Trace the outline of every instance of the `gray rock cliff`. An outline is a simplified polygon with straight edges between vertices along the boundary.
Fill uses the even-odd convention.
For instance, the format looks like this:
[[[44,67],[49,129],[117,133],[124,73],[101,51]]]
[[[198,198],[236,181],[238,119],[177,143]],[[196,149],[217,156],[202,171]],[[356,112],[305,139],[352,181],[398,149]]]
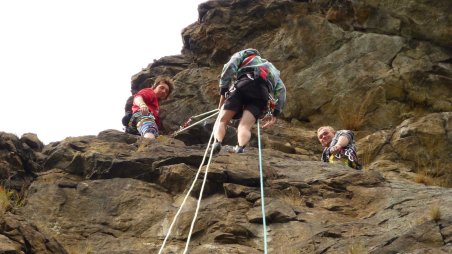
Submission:
[[[265,205],[269,253],[452,253],[452,85],[452,2],[447,0],[360,1],[300,0],[210,0],[198,6],[199,19],[181,32],[184,45],[180,55],[162,57],[132,77],[132,92],[151,85],[157,75],[167,75],[175,78],[176,90],[162,106],[162,117],[166,134],[176,131],[187,117],[213,109],[218,103],[218,76],[223,65],[234,51],[250,47],[256,48],[280,69],[288,92],[287,104],[282,116],[274,128],[262,132]],[[207,163],[201,164],[211,128],[210,122],[174,138],[165,134],[156,143],[114,130],[106,130],[95,136],[71,137],[44,146],[34,134],[27,134],[20,138],[8,133],[0,133],[0,177],[4,188],[0,189],[0,253],[157,253],[173,219],[198,171],[202,170],[173,230],[164,253],[183,253]],[[256,133],[246,154],[231,154],[224,150],[212,159],[209,169],[199,212],[191,239],[189,253],[263,253],[263,232]],[[364,170],[358,171],[343,166],[319,162],[321,148],[315,133],[317,127],[325,124],[354,130]],[[231,125],[228,144],[234,144],[234,129]]]

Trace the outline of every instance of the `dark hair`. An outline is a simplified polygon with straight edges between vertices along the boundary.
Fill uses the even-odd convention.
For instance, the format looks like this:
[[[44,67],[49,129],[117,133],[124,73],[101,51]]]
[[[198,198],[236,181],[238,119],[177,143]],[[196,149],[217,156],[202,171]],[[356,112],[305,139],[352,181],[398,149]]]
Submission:
[[[167,85],[169,89],[167,97],[165,99],[169,97],[169,96],[172,92],[174,89],[174,85],[172,79],[166,76],[158,76],[156,79],[152,88],[156,88],[159,84],[163,82],[163,83]]]

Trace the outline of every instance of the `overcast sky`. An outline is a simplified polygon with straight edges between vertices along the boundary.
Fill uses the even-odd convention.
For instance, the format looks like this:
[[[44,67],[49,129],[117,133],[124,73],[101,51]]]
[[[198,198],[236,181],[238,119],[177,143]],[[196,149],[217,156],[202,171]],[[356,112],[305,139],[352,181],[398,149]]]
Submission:
[[[179,54],[182,48],[181,30],[197,20],[197,5],[207,0],[111,0],[107,1],[93,0],[2,0],[0,6],[0,131],[13,133],[19,136],[28,132],[36,133],[45,144],[72,136],[95,135],[106,129],[122,130],[123,105],[130,94],[130,85],[131,77],[156,59],[165,56]]]

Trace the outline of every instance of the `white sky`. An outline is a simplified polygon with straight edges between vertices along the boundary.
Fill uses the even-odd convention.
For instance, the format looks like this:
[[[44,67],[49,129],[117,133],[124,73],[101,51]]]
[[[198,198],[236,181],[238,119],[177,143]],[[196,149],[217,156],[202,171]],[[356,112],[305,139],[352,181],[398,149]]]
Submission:
[[[108,129],[122,130],[123,105],[130,94],[130,85],[131,77],[156,59],[164,56],[180,54],[182,47],[181,30],[197,20],[197,5],[207,0],[20,0],[1,0],[0,8],[0,131],[13,133],[19,136],[28,132],[36,133],[45,144],[72,136],[96,135],[101,131]]]

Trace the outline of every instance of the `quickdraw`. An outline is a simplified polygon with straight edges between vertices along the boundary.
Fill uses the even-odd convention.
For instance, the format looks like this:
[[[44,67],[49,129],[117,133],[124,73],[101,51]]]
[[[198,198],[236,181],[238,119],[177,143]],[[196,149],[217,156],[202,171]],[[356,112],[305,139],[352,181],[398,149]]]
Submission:
[[[277,100],[272,97],[270,93],[269,95],[269,99],[267,103],[267,111],[265,115],[264,113],[264,117],[272,115],[275,108],[276,108]]]

